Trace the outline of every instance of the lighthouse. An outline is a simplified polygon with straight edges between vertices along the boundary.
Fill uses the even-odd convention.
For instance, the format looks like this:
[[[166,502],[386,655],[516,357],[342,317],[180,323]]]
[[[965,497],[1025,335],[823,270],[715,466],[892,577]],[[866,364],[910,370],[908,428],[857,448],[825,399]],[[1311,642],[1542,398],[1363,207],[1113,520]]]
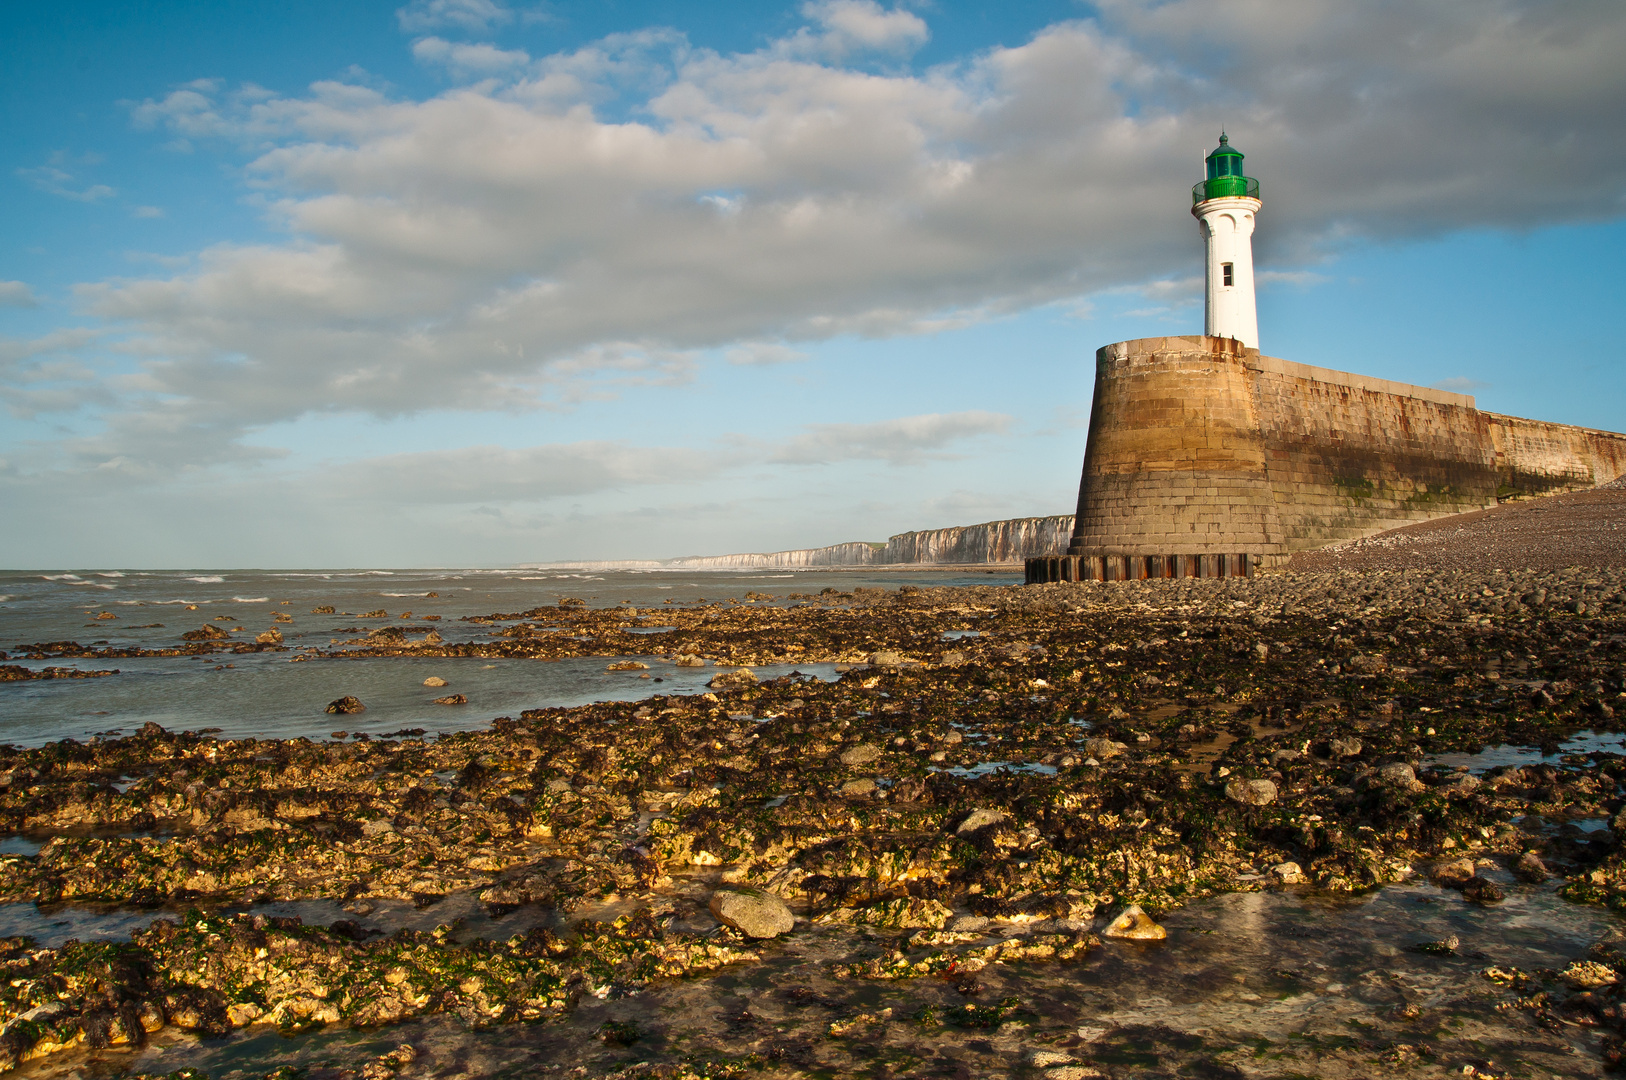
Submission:
[[[1194,185],[1192,214],[1198,219],[1206,247],[1206,305],[1205,332],[1209,337],[1233,338],[1249,348],[1259,348],[1251,240],[1256,216],[1261,207],[1258,181],[1243,175],[1243,154],[1230,145],[1227,136],[1222,133],[1218,147],[1206,157],[1206,179]]]

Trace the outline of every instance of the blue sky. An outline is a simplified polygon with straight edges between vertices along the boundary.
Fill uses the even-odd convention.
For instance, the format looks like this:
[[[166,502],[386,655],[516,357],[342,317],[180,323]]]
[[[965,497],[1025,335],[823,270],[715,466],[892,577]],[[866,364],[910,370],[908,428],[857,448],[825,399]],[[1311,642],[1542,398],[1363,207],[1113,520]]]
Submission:
[[[374,4],[67,3],[0,7],[0,79],[7,213],[0,222],[0,555],[5,567],[493,564],[788,548],[1071,509],[1084,446],[1094,348],[1114,340],[1200,330],[1200,243],[1187,195],[1221,126],[1244,152],[1266,198],[1256,237],[1263,351],[1293,360],[1474,393],[1484,409],[1622,430],[1626,372],[1618,325],[1626,268],[1626,11],[1617,2],[1205,0],[1013,3],[509,3],[504,0],[415,0]]]

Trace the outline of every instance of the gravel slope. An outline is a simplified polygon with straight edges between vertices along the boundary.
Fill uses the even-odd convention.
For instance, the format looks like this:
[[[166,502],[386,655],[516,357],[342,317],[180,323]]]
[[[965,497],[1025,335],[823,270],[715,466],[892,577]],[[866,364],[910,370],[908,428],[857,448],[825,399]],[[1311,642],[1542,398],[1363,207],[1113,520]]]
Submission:
[[[1496,508],[1410,525],[1366,538],[1295,555],[1287,568],[1294,570],[1508,569],[1551,570],[1572,567],[1626,568],[1626,477],[1590,490],[1501,505]]]

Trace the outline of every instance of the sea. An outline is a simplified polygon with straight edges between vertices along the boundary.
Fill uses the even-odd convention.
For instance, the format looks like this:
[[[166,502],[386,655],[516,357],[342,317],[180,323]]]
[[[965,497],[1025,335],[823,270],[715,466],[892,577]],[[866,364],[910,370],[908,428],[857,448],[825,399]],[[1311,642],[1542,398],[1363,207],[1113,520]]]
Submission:
[[[179,645],[181,633],[209,625],[243,627],[242,640],[276,625],[290,650],[356,638],[357,616],[384,610],[392,621],[440,616],[434,626],[448,642],[488,640],[489,626],[461,621],[463,617],[520,612],[573,597],[592,607],[632,606],[642,609],[763,594],[789,604],[791,595],[859,587],[895,589],[902,585],[1016,584],[1021,574],[977,569],[912,571],[727,571],[523,569],[351,569],[347,570],[97,570],[0,572],[0,649],[9,665],[119,671],[117,676],[0,682],[0,742],[28,748],[59,739],[125,735],[152,721],[170,730],[207,732],[221,738],[327,738],[337,726],[372,733],[418,728],[433,734],[486,727],[493,719],[530,709],[703,692],[710,670],[662,666],[660,685],[626,672],[608,672],[603,656],[555,660],[390,657],[291,662],[295,651],[205,656],[26,660],[15,655],[32,644],[61,642],[117,648]],[[465,707],[436,706],[422,683],[436,675],[469,699]],[[361,699],[367,712],[343,718],[324,714],[326,704],[346,694]],[[829,664],[802,664],[802,674],[834,679],[837,674]],[[797,668],[769,666],[758,673],[771,678]],[[361,625],[368,629],[389,624],[374,617]],[[649,653],[659,653],[657,626]],[[294,621],[273,623],[280,612]]]

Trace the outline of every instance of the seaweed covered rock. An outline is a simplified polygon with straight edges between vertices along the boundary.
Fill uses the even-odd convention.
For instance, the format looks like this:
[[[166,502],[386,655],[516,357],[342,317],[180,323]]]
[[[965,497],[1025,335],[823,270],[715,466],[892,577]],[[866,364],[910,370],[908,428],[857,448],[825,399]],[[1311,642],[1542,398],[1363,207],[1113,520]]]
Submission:
[[[710,688],[725,690],[734,690],[750,688],[758,684],[758,680],[754,672],[747,668],[741,668],[734,671],[721,673],[713,677],[707,684]]]
[[[775,937],[792,929],[795,921],[792,913],[782,898],[773,893],[758,889],[741,887],[719,890],[712,894],[709,903],[710,911],[718,921],[739,931],[749,937],[761,939]]]

